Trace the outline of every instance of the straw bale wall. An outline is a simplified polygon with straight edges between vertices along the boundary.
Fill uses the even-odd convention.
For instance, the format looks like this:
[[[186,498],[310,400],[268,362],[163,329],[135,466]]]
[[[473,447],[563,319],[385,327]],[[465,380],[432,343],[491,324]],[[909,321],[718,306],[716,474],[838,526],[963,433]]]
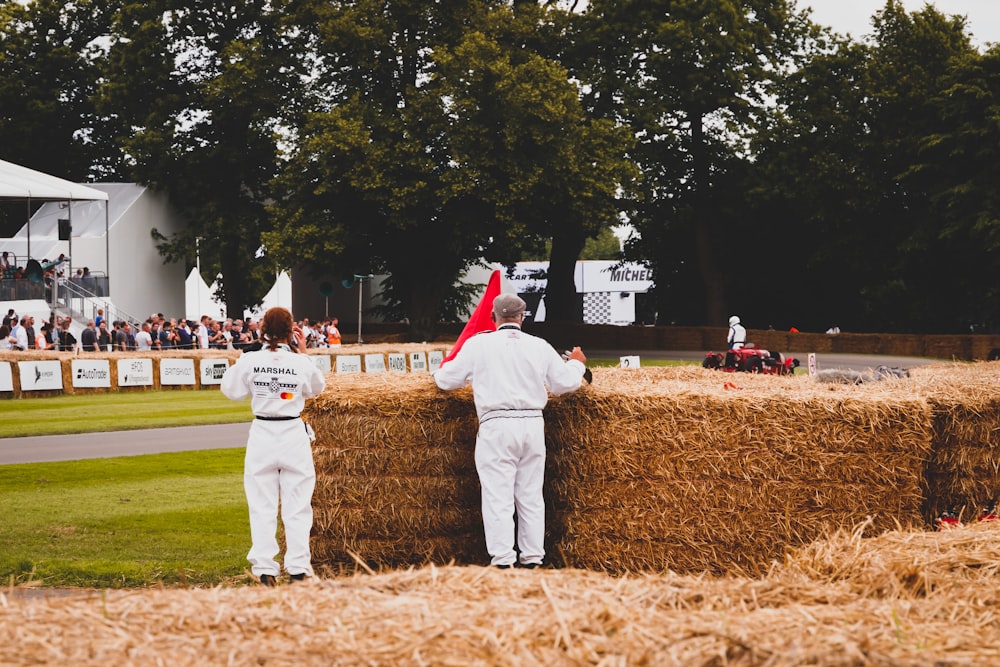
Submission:
[[[926,396],[933,415],[934,446],[927,468],[928,499],[923,514],[928,517],[938,516],[942,511],[953,509],[966,520],[973,518],[988,504],[997,500],[1000,493],[1000,362],[933,366],[915,371],[913,381]]]
[[[869,534],[896,527],[928,527],[942,507],[976,507],[995,496],[1000,480],[1000,454],[995,443],[1000,424],[1000,363],[946,364],[915,369],[910,377],[856,385],[824,384],[803,375],[788,377],[724,373],[695,368],[594,369],[594,385],[551,401],[546,410],[548,461],[546,482],[548,559],[556,565],[609,571],[763,572],[790,547],[808,543],[824,533],[870,521]],[[306,415],[317,430],[314,559],[332,569],[354,569],[357,559],[374,568],[431,562],[486,563],[473,450],[477,424],[470,390],[439,392],[429,376],[393,377],[347,376],[331,378],[327,392],[308,405]]]

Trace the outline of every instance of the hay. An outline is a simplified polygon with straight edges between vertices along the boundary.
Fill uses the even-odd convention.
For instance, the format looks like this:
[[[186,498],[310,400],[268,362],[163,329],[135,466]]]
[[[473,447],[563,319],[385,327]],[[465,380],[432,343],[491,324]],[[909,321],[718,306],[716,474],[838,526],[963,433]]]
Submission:
[[[860,539],[861,531],[844,531],[792,554],[761,578],[690,576],[667,573],[614,577],[582,570],[524,571],[474,567],[428,567],[379,574],[320,580],[292,586],[82,593],[66,598],[29,599],[0,595],[0,641],[5,647],[4,664],[129,665],[523,665],[717,665],[742,666],[987,665],[1000,660],[1000,630],[995,611],[1000,602],[1000,537],[996,523],[937,533],[894,531],[873,539]]]
[[[818,385],[805,378],[723,374],[699,368],[596,369],[594,385],[551,401],[547,410],[547,554],[557,565],[618,572],[663,570],[761,573],[789,547],[807,543],[827,530],[855,524],[873,515],[872,533],[902,525],[924,525],[925,469],[932,442],[933,419],[926,401],[899,378],[861,386]],[[356,555],[373,568],[432,562],[486,563],[473,454],[477,424],[469,390],[441,393],[427,376],[383,377],[352,376],[332,378],[329,390],[308,405],[306,415],[316,430],[317,493],[313,559],[334,568],[351,566]],[[434,546],[422,553],[420,543]]]

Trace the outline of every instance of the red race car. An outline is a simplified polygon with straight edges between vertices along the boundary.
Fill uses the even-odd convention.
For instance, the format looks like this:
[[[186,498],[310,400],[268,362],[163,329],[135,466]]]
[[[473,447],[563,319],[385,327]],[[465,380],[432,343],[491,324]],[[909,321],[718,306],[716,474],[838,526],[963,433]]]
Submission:
[[[701,365],[706,368],[731,372],[744,372],[780,375],[792,374],[799,365],[798,359],[791,357],[785,358],[779,353],[756,348],[751,343],[739,349],[729,350],[725,352],[708,352]]]

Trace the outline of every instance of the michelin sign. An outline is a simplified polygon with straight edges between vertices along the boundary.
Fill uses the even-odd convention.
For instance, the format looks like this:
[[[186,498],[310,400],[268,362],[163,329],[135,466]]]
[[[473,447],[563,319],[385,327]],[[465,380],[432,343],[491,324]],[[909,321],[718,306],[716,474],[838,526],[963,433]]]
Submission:
[[[640,264],[598,260],[577,262],[574,273],[575,290],[583,296],[583,322],[591,324],[610,324],[623,325],[632,324],[636,321],[635,295],[647,293],[655,284],[652,270]],[[515,273],[506,279],[526,301],[536,321],[545,321],[544,291],[547,285],[548,262],[520,262],[515,265]]]

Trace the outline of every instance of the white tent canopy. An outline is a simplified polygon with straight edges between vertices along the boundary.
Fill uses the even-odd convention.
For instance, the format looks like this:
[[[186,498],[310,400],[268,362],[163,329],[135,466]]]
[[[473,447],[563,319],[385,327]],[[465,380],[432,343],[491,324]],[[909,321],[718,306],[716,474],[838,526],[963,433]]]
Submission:
[[[108,193],[52,176],[5,161],[0,160],[0,198],[5,199],[28,200],[108,200]]]

